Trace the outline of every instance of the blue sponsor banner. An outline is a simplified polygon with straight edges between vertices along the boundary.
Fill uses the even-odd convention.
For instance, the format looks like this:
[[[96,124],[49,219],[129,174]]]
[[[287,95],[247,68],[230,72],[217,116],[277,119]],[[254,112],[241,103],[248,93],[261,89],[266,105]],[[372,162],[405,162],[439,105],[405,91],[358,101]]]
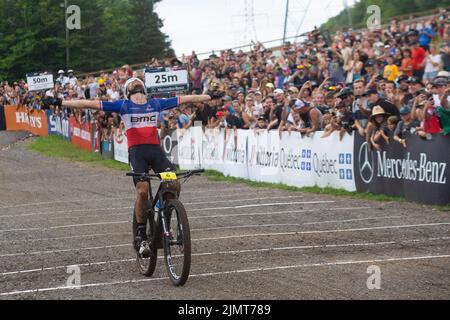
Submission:
[[[50,110],[46,110],[47,121],[48,125],[48,134],[51,135],[59,135],[63,137],[67,140],[70,140],[69,131],[70,133],[69,126],[69,121],[65,114],[53,115],[52,111]]]
[[[57,125],[56,123],[60,120],[55,116],[54,116],[51,110],[46,110],[47,121],[48,125],[48,134],[51,135],[56,135],[58,134],[57,129]]]

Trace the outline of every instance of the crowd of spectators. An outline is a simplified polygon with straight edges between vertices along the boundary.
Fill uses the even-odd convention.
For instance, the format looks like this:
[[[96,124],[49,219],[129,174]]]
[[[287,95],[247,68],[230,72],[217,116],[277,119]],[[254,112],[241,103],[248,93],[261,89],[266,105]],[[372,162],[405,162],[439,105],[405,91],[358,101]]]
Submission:
[[[150,66],[161,66],[187,69],[190,76],[190,94],[202,94],[219,90],[225,94],[222,99],[204,103],[190,104],[161,114],[160,127],[166,129],[187,128],[194,125],[201,125],[206,128],[226,128],[263,130],[296,131],[306,135],[317,134],[324,138],[337,130],[342,138],[346,134],[358,134],[366,138],[374,149],[379,149],[382,141],[407,146],[406,131],[426,139],[432,139],[432,135],[450,131],[450,15],[443,9],[437,14],[426,19],[403,21],[392,20],[389,26],[385,28],[357,31],[351,29],[336,32],[332,37],[323,35],[316,27],[300,42],[291,43],[287,42],[279,48],[269,49],[260,43],[254,44],[249,52],[225,50],[201,60],[194,52],[188,56],[158,61],[154,60]],[[58,97],[66,99],[99,99],[112,101],[123,98],[124,83],[132,76],[144,77],[143,70],[133,71],[130,66],[126,65],[109,74],[104,73],[95,78],[91,76],[83,79],[75,77],[73,70],[59,71],[55,87],[45,92],[28,92],[25,81],[10,84],[4,81],[0,87],[0,104],[26,105],[31,111],[42,108],[42,97]],[[106,137],[115,130],[124,130],[118,115],[84,111],[74,114],[81,121],[93,121]],[[54,114],[68,114],[70,110],[53,109]]]

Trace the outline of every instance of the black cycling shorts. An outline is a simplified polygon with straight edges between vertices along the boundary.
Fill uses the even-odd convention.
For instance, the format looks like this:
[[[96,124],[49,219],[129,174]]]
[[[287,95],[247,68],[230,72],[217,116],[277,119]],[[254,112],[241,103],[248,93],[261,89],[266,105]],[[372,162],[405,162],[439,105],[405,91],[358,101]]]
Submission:
[[[156,174],[159,173],[168,171],[175,172],[176,168],[168,159],[159,145],[142,144],[144,145],[136,145],[129,149],[129,160],[131,169],[135,173],[148,173],[151,168]],[[141,181],[137,178],[134,178],[134,185]]]

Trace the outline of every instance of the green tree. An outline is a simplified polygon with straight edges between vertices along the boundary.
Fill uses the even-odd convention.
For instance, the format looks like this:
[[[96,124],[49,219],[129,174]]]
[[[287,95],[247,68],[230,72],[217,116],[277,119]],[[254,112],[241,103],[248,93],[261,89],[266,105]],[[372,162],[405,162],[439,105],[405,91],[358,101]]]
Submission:
[[[167,36],[161,32],[162,22],[154,11],[154,4],[160,0],[69,0],[68,4],[77,4],[81,10],[81,30],[70,31],[70,68],[77,72],[92,71],[118,66],[126,63],[133,64],[151,60],[152,57],[161,58],[172,52]],[[65,13],[61,5],[64,0],[0,0],[0,79],[16,80],[24,77],[27,72],[34,72],[47,70],[55,73],[59,69],[66,69]]]
[[[154,4],[161,0],[131,0],[128,18],[129,33],[136,35],[129,39],[128,47],[129,57],[132,61],[150,61],[152,57],[161,58],[165,56],[169,53],[170,43],[167,39],[167,36],[160,31],[163,25],[161,20],[154,11]]]

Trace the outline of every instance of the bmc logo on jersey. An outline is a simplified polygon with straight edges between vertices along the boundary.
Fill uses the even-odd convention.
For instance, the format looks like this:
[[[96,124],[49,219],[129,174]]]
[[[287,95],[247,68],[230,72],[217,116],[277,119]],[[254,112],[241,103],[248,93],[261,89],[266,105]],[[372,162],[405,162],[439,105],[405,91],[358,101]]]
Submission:
[[[147,115],[131,116],[130,119],[131,123],[134,124],[147,124],[156,125],[157,121],[157,113],[151,113]]]

